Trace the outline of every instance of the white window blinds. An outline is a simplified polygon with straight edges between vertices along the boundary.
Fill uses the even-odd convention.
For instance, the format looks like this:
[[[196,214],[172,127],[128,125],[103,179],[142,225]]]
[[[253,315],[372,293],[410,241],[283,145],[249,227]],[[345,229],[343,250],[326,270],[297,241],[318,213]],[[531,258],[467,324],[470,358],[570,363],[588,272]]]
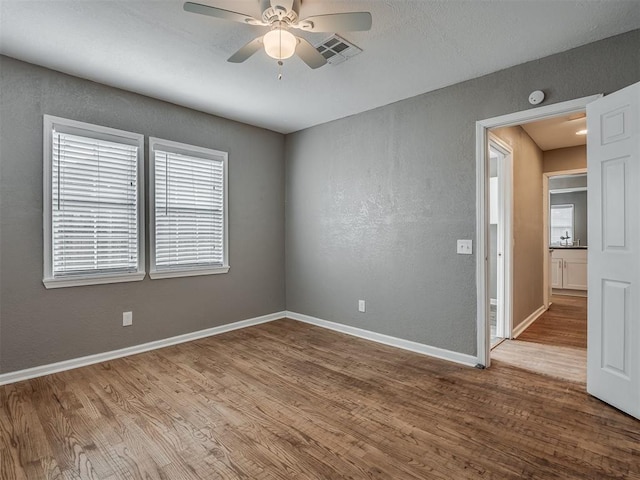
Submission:
[[[159,271],[175,269],[191,269],[221,267],[225,265],[225,158],[204,158],[166,150],[160,145],[154,150],[155,236],[155,269]]]
[[[569,244],[574,241],[574,204],[565,204],[563,205],[552,205],[550,209],[550,244],[553,245]]]
[[[138,200],[138,146],[95,138],[54,131],[52,135],[52,163],[51,167],[52,193],[51,201],[52,269],[53,277],[106,273],[124,273],[137,271],[139,263]]]

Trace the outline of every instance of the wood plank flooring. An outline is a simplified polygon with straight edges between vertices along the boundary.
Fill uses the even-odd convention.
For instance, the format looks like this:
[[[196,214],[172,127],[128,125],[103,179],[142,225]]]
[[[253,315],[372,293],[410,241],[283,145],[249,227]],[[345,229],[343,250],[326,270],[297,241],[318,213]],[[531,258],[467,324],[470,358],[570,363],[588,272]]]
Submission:
[[[559,296],[553,295],[551,307],[515,340],[506,340],[491,351],[492,360],[551,376],[582,384],[586,384],[587,342],[587,298],[581,297]]]
[[[587,298],[570,296],[552,296],[552,303],[549,309],[539,319],[520,335],[518,340],[554,346],[565,346],[587,350]]]
[[[0,476],[3,480],[150,479],[394,479],[640,479],[640,422],[588,396],[579,386],[503,364],[482,371],[369,342],[290,320],[279,321],[54,375],[0,387]]]

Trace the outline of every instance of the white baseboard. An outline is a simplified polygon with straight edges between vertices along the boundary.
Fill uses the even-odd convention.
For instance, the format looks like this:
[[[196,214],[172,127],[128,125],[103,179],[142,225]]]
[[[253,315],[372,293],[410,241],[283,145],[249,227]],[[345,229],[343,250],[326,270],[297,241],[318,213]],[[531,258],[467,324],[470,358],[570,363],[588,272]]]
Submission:
[[[478,363],[478,359],[474,356],[435,347],[366,330],[317,318],[310,316],[293,312],[287,311],[286,314],[288,318],[336,331],[375,342],[433,357],[450,361],[469,366],[474,366]]]
[[[542,305],[528,317],[516,327],[512,330],[512,338],[517,338],[521,334],[531,325],[543,314],[546,312],[547,308],[543,305]]]
[[[283,311],[232,323],[151,342],[111,351],[68,360],[8,373],[0,374],[0,385],[8,384],[72,369],[140,353],[203,338],[284,318],[287,313]]]
[[[194,332],[120,349],[49,364],[12,372],[0,374],[0,385],[4,385],[103,362],[195,340],[280,319],[285,317],[390,346],[465,365],[474,366],[478,363],[476,357],[378,333],[325,320],[293,312],[283,311]]]

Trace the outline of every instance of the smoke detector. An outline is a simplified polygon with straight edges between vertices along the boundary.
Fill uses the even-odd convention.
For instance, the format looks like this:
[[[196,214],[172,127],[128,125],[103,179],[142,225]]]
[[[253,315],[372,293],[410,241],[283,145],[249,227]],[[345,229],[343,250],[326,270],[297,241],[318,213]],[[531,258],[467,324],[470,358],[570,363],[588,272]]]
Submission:
[[[336,65],[342,63],[352,57],[362,52],[363,50],[336,34],[335,34],[315,46],[318,52],[326,59],[328,64]]]

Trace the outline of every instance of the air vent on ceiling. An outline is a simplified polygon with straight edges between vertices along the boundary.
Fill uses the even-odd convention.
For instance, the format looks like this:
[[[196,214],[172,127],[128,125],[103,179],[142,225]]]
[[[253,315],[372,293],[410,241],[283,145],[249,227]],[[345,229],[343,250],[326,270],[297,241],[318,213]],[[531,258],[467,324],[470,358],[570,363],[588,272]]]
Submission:
[[[335,65],[341,63],[362,52],[362,49],[349,42],[343,38],[337,35],[333,35],[316,46],[316,48],[324,57],[328,63]]]

